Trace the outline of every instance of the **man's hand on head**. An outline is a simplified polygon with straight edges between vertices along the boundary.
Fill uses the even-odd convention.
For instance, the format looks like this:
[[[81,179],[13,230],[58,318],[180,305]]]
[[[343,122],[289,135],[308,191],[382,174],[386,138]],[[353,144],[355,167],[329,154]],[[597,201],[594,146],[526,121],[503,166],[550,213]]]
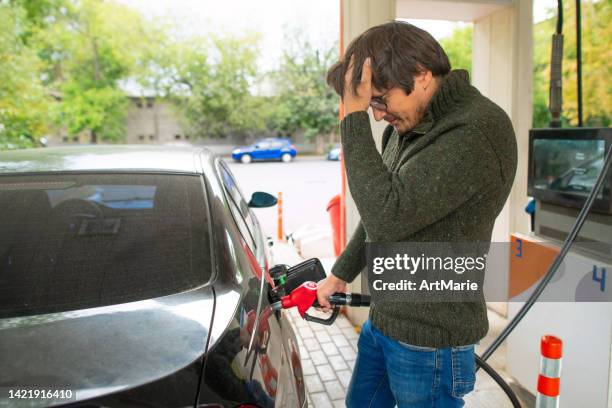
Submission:
[[[352,56],[351,61],[345,77],[345,81],[343,102],[346,114],[346,115],[358,111],[367,111],[372,95],[372,74],[370,61],[372,60],[369,57],[365,59],[363,64],[360,82],[355,93],[352,88],[351,83],[353,75],[354,59]]]
[[[317,299],[320,306],[320,310],[324,311],[328,311],[332,309],[332,305],[328,302],[328,297],[337,292],[346,292],[346,282],[338,278],[332,274],[329,274],[326,278],[318,282],[317,293]]]

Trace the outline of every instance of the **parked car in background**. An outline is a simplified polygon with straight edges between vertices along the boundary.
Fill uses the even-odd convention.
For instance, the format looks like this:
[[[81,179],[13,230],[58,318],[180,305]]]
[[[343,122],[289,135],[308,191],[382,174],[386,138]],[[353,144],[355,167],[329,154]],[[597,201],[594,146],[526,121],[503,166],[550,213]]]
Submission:
[[[334,148],[333,148],[329,151],[327,156],[327,160],[335,161],[339,161],[340,159],[341,147],[336,147]]]
[[[89,146],[0,152],[0,367],[0,388],[5,390],[32,387],[67,391],[45,399],[27,399],[27,407],[74,403],[89,407],[140,406],[179,407],[305,407],[306,401],[297,339],[284,313],[271,310],[268,297],[269,267],[268,247],[252,208],[273,206],[277,199],[259,191],[246,201],[226,163],[203,149],[149,146]],[[0,394],[0,406],[11,406],[17,401],[6,392]]]
[[[298,155],[295,147],[288,138],[265,138],[249,146],[236,147],[232,152],[232,158],[236,161],[244,163],[249,163],[255,160],[280,160],[283,162],[289,162]]]

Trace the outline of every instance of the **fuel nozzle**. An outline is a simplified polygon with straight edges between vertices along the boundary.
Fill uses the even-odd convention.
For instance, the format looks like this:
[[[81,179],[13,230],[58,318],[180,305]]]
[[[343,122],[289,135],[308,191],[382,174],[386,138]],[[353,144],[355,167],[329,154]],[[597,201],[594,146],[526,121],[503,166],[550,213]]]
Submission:
[[[327,319],[319,318],[306,313],[309,308],[320,306],[317,300],[317,284],[311,281],[307,281],[294,290],[289,294],[284,296],[278,301],[272,304],[271,307],[276,310],[284,309],[288,309],[292,307],[297,307],[300,315],[306,320],[328,325],[332,324],[336,320],[341,306],[368,306],[370,303],[370,296],[366,295],[346,293],[335,293],[328,298],[329,302],[333,307],[331,317]]]

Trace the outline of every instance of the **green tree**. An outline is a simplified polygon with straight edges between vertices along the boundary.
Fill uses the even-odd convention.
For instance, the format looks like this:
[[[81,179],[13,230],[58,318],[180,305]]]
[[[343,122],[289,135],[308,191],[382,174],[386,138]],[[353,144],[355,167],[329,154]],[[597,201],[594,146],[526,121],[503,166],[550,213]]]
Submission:
[[[471,73],[472,57],[472,40],[473,30],[471,25],[464,27],[455,29],[450,36],[441,39],[440,43],[447,55],[453,69],[464,69]]]
[[[26,11],[20,6],[0,3],[0,62],[0,149],[23,147],[31,147],[37,145],[37,138],[45,134],[49,129],[49,120],[47,106],[52,100],[46,93],[40,78],[39,73],[42,63],[35,51],[28,47],[24,40],[30,27],[24,23],[26,18]]]
[[[121,141],[123,137],[128,101],[119,84],[124,80],[141,76],[147,59],[156,53],[156,46],[165,35],[162,31],[145,24],[140,14],[113,1],[89,0],[13,0],[0,3],[0,64],[0,145],[19,147],[33,146],[38,138],[48,132],[67,132],[73,135],[85,132],[91,134],[91,141]]]
[[[339,99],[333,90],[327,86],[325,78],[328,68],[338,59],[338,46],[334,45],[327,50],[322,51],[317,49],[300,33],[295,33],[292,38],[284,42],[288,45],[283,51],[280,69],[270,75],[276,85],[277,94],[273,99],[271,104],[274,108],[269,112],[267,117],[268,127],[272,130],[283,133],[293,133],[299,130],[303,131],[307,140],[311,140],[316,135],[330,134],[335,131],[337,126]]]
[[[608,0],[582,1],[582,63],[583,85],[583,113],[585,126],[610,126],[612,117],[612,69],[609,61],[612,57],[612,50],[608,45],[612,37],[612,26],[608,23],[612,17],[612,2]],[[550,72],[551,39],[556,27],[556,12],[554,17],[536,24],[534,28],[534,62],[533,95],[534,102],[533,127],[548,127],[550,120],[550,115],[548,111],[548,92]],[[564,2],[564,11],[563,106],[562,119],[565,125],[578,125],[576,63],[575,9],[573,2]]]
[[[199,137],[224,137],[230,134],[245,134],[254,132],[263,128],[263,121],[259,113],[259,102],[250,94],[250,89],[256,78],[259,35],[250,34],[243,37],[234,37],[226,35],[213,35],[207,38],[198,37],[180,41],[168,42],[149,65],[149,77],[145,79],[145,84],[155,90],[162,97],[170,98],[186,119],[190,134]]]
[[[63,62],[63,76],[60,80],[59,87],[62,99],[59,120],[72,135],[86,131],[90,133],[92,143],[96,143],[98,138],[108,141],[121,141],[124,136],[124,126],[127,113],[128,101],[124,92],[119,85],[120,81],[133,75],[139,61],[145,53],[144,48],[150,44],[150,37],[140,14],[116,3],[96,0],[82,0],[76,10],[76,17],[70,26],[66,28],[69,32],[65,50],[67,57]],[[61,31],[59,34],[63,40],[66,33]]]

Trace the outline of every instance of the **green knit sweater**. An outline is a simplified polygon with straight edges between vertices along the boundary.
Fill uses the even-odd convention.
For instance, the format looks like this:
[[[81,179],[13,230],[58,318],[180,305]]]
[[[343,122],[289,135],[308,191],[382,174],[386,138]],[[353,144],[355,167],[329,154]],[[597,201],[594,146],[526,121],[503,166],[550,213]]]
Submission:
[[[365,242],[490,242],[494,222],[508,196],[514,179],[517,163],[516,140],[511,121],[503,110],[470,85],[467,70],[454,70],[445,77],[431,100],[425,118],[410,131],[399,136],[391,125],[384,130],[383,141],[387,141],[382,157],[376,148],[367,111],[349,113],[341,122],[341,138],[349,188],[362,219],[350,241],[333,266],[331,273],[349,283],[366,267]],[[417,346],[442,347],[472,344],[484,337],[488,330],[485,300],[478,302],[428,303],[382,302],[371,305],[370,317],[374,326],[391,338]]]

